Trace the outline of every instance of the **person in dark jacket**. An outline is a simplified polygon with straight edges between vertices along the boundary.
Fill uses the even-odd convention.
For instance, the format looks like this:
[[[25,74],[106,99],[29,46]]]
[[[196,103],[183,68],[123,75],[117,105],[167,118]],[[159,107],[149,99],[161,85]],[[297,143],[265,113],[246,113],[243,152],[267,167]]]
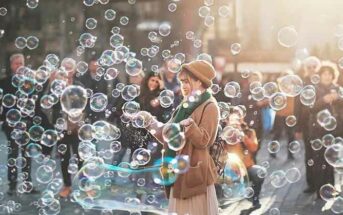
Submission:
[[[336,75],[336,71],[334,67],[330,65],[322,65],[319,71],[320,79],[320,83],[316,87],[316,100],[313,108],[310,108],[309,127],[309,140],[322,139],[324,135],[329,134],[335,135],[337,130],[329,131],[332,129],[329,129],[324,126],[319,124],[317,118],[317,114],[321,111],[327,109],[333,115],[331,116],[336,116],[337,110],[337,103],[340,99],[338,95],[338,87],[334,83]],[[308,177],[313,177],[313,188],[316,193],[317,191],[317,196],[320,197],[319,192],[320,188],[325,184],[329,183],[334,185],[334,168],[328,163],[324,157],[325,147],[323,147],[319,150],[313,150],[311,147],[311,162],[307,162],[307,166],[308,164],[312,170],[311,173],[313,174]]]

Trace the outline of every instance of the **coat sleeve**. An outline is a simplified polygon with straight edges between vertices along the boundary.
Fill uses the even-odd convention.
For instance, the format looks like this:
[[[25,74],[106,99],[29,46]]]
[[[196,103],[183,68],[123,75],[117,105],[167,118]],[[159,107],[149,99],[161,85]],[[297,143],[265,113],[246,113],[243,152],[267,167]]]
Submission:
[[[202,120],[198,126],[194,121],[187,127],[186,128],[185,134],[186,138],[191,140],[190,141],[194,147],[199,148],[205,148],[213,144],[213,142],[209,142],[215,138],[217,133],[219,121],[219,112],[218,107],[213,103],[207,106],[202,116]]]

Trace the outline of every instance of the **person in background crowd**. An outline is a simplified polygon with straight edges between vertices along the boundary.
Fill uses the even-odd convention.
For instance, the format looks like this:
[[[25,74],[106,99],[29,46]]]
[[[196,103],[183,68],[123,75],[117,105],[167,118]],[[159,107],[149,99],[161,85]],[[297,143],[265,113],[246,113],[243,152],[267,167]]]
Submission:
[[[244,134],[244,138],[240,143],[233,145],[228,144],[224,144],[225,153],[233,153],[237,155],[243,162],[248,172],[248,176],[251,183],[252,183],[252,187],[254,191],[254,195],[251,199],[253,205],[251,208],[241,211],[242,215],[250,214],[251,212],[260,208],[261,206],[259,199],[259,195],[261,191],[263,182],[264,182],[264,178],[258,177],[259,172],[264,168],[255,164],[255,158],[259,147],[255,131],[249,128],[249,126],[244,122],[244,118],[239,114],[231,113],[226,122],[226,124],[232,126],[241,130]]]
[[[298,95],[295,101],[295,115],[298,122],[295,126],[295,139],[300,140],[302,139],[304,143],[305,153],[305,160],[306,174],[307,188],[304,189],[304,193],[310,193],[315,191],[314,186],[314,179],[312,171],[314,169],[308,165],[308,161],[312,159],[312,154],[313,150],[312,150],[308,132],[309,120],[309,111],[310,107],[308,107],[302,104]],[[320,60],[317,57],[311,56],[304,60],[300,75],[305,85],[311,85],[311,77],[318,72],[321,66]]]
[[[308,128],[309,132],[308,137],[310,141],[306,144],[310,144],[314,140],[318,139],[321,140],[323,145],[327,144],[323,138],[324,135],[330,134],[334,135],[338,135],[337,130],[331,131],[323,125],[318,124],[317,115],[320,111],[327,109],[333,117],[337,118],[338,103],[340,99],[338,95],[338,88],[335,84],[335,80],[337,76],[337,71],[334,64],[327,63],[323,62],[323,63],[319,71],[320,79],[320,83],[316,87],[316,100],[313,107],[309,109],[309,115],[310,113]],[[313,174],[308,176],[313,178],[313,183],[310,192],[317,192],[318,198],[321,198],[319,192],[321,187],[325,184],[330,184],[334,185],[334,170],[332,166],[325,160],[324,154],[326,147],[322,147],[321,149],[317,150],[311,149],[309,160],[307,160],[307,164],[311,169],[309,172]]]
[[[174,102],[173,106],[174,108],[179,105],[179,104],[181,101],[181,93],[180,84],[177,78],[176,73],[172,72],[168,69],[168,63],[166,62],[163,68],[162,67],[160,73],[162,74],[162,78],[164,85],[165,89],[166,89],[170,90],[174,92]]]
[[[294,115],[295,98],[293,97],[287,97],[286,107],[276,112],[273,129],[272,132],[274,136],[273,139],[279,141],[281,141],[281,137],[284,130],[286,133],[286,139],[288,144],[295,140],[294,135],[294,130],[292,126],[288,126],[286,123],[286,117]],[[279,78],[281,78],[286,75],[290,75],[294,73],[290,70],[285,72],[281,72]],[[294,159],[293,155],[289,149],[288,152],[288,159]],[[275,158],[276,157],[276,153],[270,153],[271,156]]]

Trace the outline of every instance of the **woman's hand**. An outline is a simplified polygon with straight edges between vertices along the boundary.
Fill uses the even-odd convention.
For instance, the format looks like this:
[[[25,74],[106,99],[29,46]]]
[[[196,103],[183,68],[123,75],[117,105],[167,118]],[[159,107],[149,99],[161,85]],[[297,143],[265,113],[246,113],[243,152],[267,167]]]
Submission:
[[[180,123],[180,126],[187,127],[191,125],[194,121],[192,118],[188,118],[186,119],[185,119],[181,121],[180,121],[179,125]]]

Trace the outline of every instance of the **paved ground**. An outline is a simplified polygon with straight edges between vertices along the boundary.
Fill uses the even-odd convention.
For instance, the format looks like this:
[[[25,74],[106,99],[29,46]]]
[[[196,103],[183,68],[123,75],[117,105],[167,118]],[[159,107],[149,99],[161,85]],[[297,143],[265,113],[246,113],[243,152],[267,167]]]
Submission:
[[[302,192],[306,185],[304,174],[304,168],[303,149],[298,153],[296,155],[294,160],[288,160],[285,143],[283,143],[283,147],[276,158],[271,158],[268,154],[266,148],[266,144],[262,142],[262,146],[258,155],[258,164],[267,160],[270,164],[269,173],[278,169],[286,170],[292,167],[298,167],[302,175],[300,180],[294,184],[290,184],[278,189],[272,186],[268,177],[266,179],[262,189],[261,198],[262,208],[253,212],[252,215],[268,214],[269,215],[279,215],[275,213],[270,212],[272,208],[278,208],[281,215],[303,215],[326,214],[333,214],[329,212],[331,211],[321,212],[322,207],[324,206],[325,202],[317,199],[315,195],[309,195]],[[1,193],[0,196],[1,204],[5,204],[9,200],[13,200],[21,203],[22,209],[17,214],[27,215],[30,214],[40,214],[35,203],[41,195],[25,195],[13,197],[8,197],[6,194],[7,188],[5,180],[4,180],[2,184],[0,192],[5,193],[4,197],[1,199]],[[86,215],[101,214],[100,211],[82,209],[79,205],[66,199],[61,199],[61,214],[79,214]],[[222,210],[222,214],[234,215],[239,214],[242,209],[246,209],[251,206],[250,202],[244,200],[230,205],[226,208]],[[2,149],[0,152],[0,164],[6,164],[7,160],[6,152],[2,146],[6,145],[4,135],[0,131],[0,148]],[[37,166],[38,165],[33,165],[33,173]],[[117,212],[113,212],[113,214],[124,214]],[[35,185],[39,184],[33,179]],[[43,188],[38,186],[38,190]],[[0,214],[6,214],[1,212],[0,208]],[[5,179],[7,178],[2,176]]]

